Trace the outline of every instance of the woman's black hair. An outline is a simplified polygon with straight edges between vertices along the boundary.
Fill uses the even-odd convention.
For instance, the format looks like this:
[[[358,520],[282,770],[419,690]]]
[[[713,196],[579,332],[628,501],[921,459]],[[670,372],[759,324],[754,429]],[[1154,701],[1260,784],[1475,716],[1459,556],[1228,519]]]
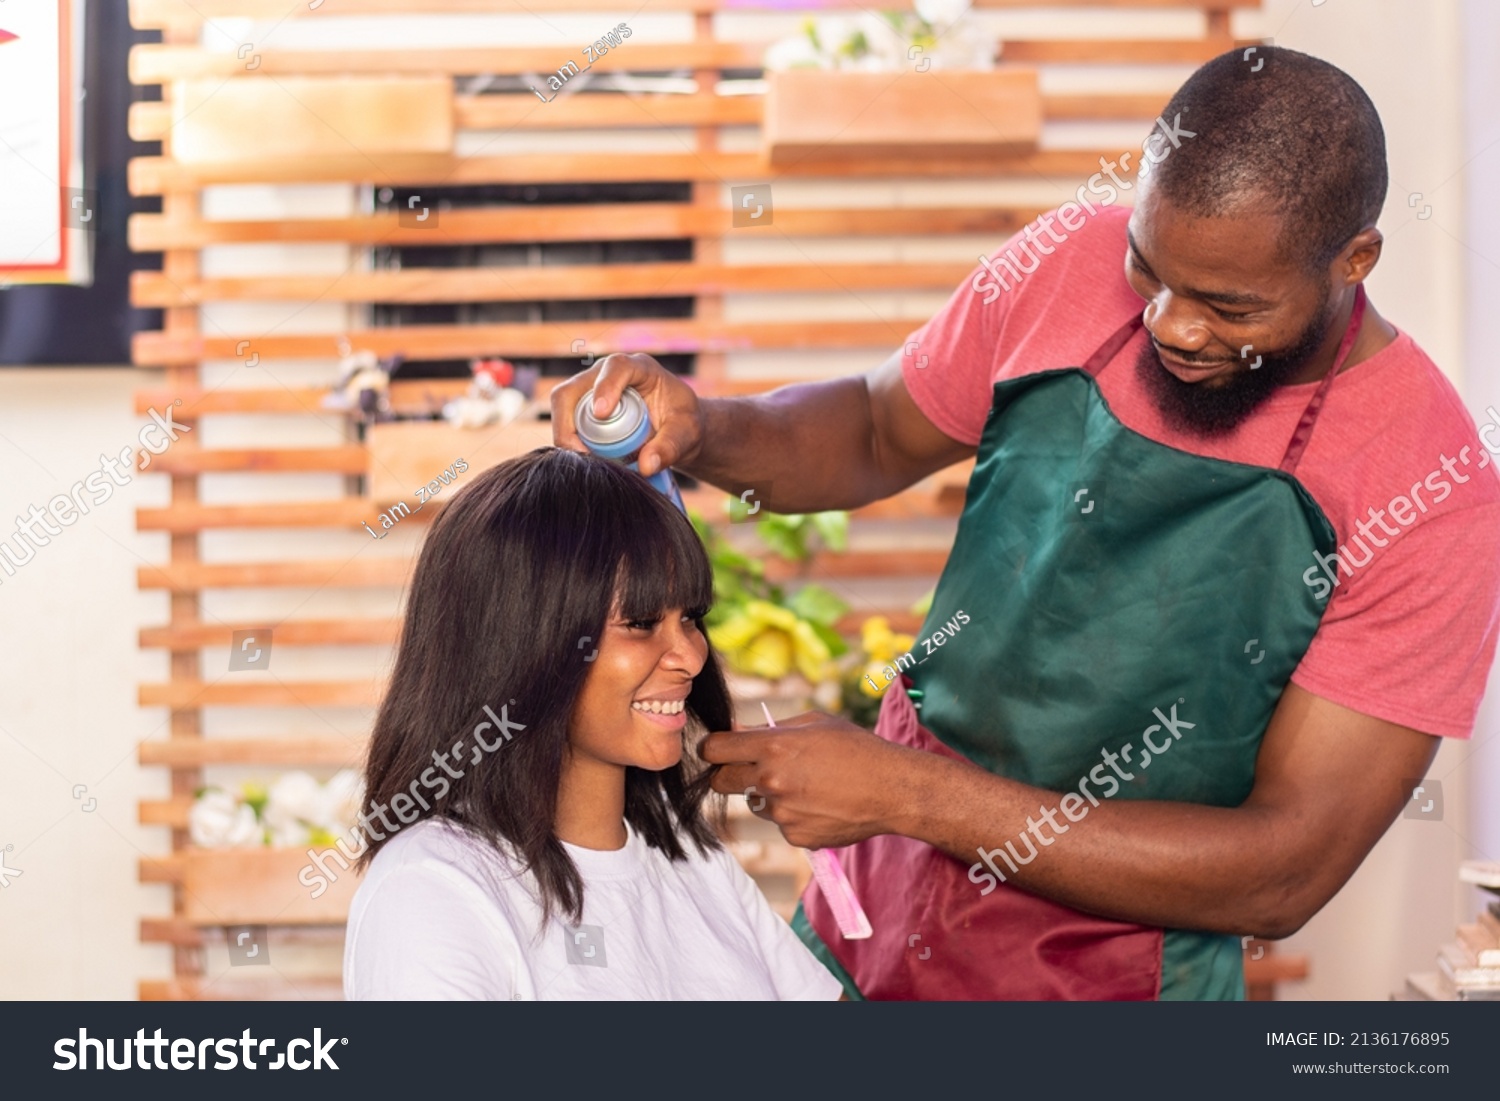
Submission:
[[[638,474],[608,460],[557,448],[539,448],[485,471],[457,494],[432,525],[417,563],[391,681],[375,722],[365,772],[366,806],[392,806],[399,795],[408,814],[454,820],[517,860],[536,877],[545,922],[555,910],[581,921],[584,883],[554,831],[559,782],[568,745],[568,723],[609,617],[651,620],[679,607],[701,622],[712,603],[712,571],[703,546],[685,515]],[[685,838],[705,854],[720,845],[704,809],[711,769],[687,764],[698,758],[686,744],[683,762],[663,771],[626,768],[625,819],[646,843],[674,860],[686,859]],[[732,702],[712,648],[687,697],[685,736],[731,728]],[[359,863],[364,868],[385,843],[372,838]],[[494,718],[483,738],[475,728]]]

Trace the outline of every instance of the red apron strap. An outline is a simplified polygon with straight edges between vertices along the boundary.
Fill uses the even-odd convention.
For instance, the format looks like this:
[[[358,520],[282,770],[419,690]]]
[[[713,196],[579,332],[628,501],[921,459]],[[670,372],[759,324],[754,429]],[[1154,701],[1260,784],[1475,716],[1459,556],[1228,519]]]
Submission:
[[[1312,396],[1290,441],[1279,467],[1281,471],[1289,474],[1294,472],[1308,444],[1328,391],[1342,368],[1358,335],[1366,306],[1365,290],[1362,283],[1357,285],[1354,304],[1348,324],[1332,366]]]
[[[1099,346],[1084,364],[1083,369],[1092,377],[1097,379],[1099,374],[1143,325],[1143,316],[1141,312],[1137,312]]]

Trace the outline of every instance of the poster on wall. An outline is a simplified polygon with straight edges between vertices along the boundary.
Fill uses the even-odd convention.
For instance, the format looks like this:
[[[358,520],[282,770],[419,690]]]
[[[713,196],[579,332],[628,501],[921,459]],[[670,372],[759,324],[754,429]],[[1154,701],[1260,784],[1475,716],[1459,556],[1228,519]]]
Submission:
[[[92,278],[92,249],[96,199],[87,182],[82,159],[83,45],[83,0],[23,0],[0,4],[0,166],[0,270],[0,283],[69,283],[89,286]]]

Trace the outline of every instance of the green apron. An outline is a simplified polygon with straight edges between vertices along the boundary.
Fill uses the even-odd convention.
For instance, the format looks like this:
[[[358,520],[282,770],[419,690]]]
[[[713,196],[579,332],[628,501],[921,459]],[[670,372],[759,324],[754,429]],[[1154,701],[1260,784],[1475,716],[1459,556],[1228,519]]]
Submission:
[[[1107,799],[1147,799],[1237,807],[1252,791],[1258,747],[1284,688],[1314,636],[1326,603],[1302,580],[1316,553],[1333,554],[1336,534],[1317,504],[1293,476],[1329,387],[1348,355],[1365,309],[1362,287],[1334,366],[1312,397],[1278,470],[1198,456],[1141,436],[1113,416],[1094,377],[1142,334],[1140,315],[1123,326],[1080,368],[1061,368],[997,383],[954,544],[914,653],[917,662],[884,699],[875,733],[893,742],[967,760],[991,772],[1058,793],[1046,804],[1064,829]],[[1069,842],[1062,830],[999,823],[981,853],[962,862],[916,840],[886,834],[837,851],[875,931],[868,940],[844,940],[815,881],[806,891],[793,926],[855,997],[895,999],[1229,999],[1244,997],[1241,942],[1236,936],[1138,925],[1089,915],[1017,889],[1009,880],[1015,870]],[[929,658],[920,639],[943,638]]]

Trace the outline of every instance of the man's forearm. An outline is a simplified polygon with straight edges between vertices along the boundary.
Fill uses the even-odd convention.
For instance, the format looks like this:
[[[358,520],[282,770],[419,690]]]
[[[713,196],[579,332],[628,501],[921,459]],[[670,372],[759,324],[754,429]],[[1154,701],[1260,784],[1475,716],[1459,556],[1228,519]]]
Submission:
[[[905,810],[891,822],[892,832],[922,840],[972,868],[977,895],[997,872],[1008,884],[1092,914],[1150,925],[1269,936],[1287,935],[1322,905],[1327,896],[1314,866],[1295,867],[1306,837],[1277,836],[1288,831],[1275,814],[1249,806],[1234,808],[1139,800],[1069,802],[1074,821],[1060,807],[1065,796],[1000,777],[967,763],[918,753],[909,760],[918,773],[903,785]]]
[[[693,477],[733,492],[754,491],[754,499],[771,512],[796,513],[860,507],[889,493],[876,462],[869,394],[863,376],[854,376],[789,386],[753,398],[703,398],[704,434],[700,452],[682,468]]]

